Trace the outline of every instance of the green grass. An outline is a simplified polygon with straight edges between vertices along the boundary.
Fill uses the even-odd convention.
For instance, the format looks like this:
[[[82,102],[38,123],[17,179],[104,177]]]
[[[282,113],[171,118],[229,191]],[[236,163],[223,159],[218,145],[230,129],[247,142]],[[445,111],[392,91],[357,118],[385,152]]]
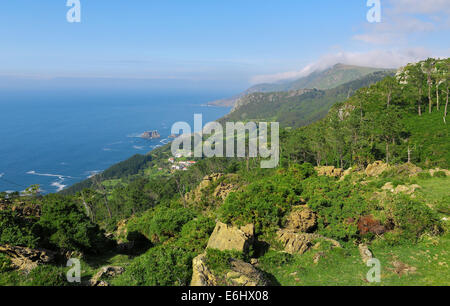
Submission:
[[[302,255],[294,256],[294,260],[290,264],[279,266],[261,266],[265,271],[273,275],[279,284],[285,286],[365,286],[378,285],[382,286],[393,285],[419,286],[438,285],[450,285],[450,270],[448,266],[450,262],[450,237],[448,234],[439,238],[427,238],[415,245],[388,246],[380,244],[371,246],[375,258],[379,259],[381,263],[381,283],[369,283],[366,279],[366,275],[370,268],[363,263],[356,247],[348,249],[336,249],[326,252],[316,265],[313,261],[314,256],[320,250],[312,250]],[[415,273],[398,275],[393,265],[393,261],[399,261],[417,269]]]

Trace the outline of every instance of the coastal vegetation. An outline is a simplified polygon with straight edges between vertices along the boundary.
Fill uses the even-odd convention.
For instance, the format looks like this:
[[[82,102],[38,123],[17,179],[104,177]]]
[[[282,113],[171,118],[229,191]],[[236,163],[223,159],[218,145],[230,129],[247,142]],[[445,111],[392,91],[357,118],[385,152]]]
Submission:
[[[111,285],[188,285],[198,278],[199,266],[211,271],[203,281],[209,284],[226,285],[265,279],[272,285],[375,285],[366,280],[367,266],[360,250],[364,247],[381,262],[381,285],[449,285],[448,273],[450,264],[448,222],[450,210],[450,171],[450,125],[447,121],[449,59],[430,59],[401,68],[397,73],[371,72],[327,90],[311,89],[300,92],[255,93],[243,98],[248,100],[224,119],[278,120],[282,121],[280,165],[274,169],[260,169],[260,158],[196,158],[196,164],[183,171],[170,171],[170,144],[143,155],[138,155],[58,194],[42,196],[36,193],[21,197],[2,194],[0,198],[0,245],[45,249],[55,254],[54,261],[41,263],[26,273],[17,267],[17,258],[0,250],[0,285],[68,285],[63,276],[67,258],[80,257],[82,268],[82,284],[90,284],[89,280],[105,265],[124,267],[124,272],[104,280]],[[223,234],[243,243],[234,249],[221,240]],[[286,241],[294,241],[297,249],[288,248]]]

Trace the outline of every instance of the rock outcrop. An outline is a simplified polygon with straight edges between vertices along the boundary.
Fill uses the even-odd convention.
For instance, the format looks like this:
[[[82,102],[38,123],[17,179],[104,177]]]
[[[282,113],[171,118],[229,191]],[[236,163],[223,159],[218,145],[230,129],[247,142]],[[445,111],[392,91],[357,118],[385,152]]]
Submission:
[[[365,172],[366,175],[371,177],[378,176],[384,172],[385,171],[389,169],[389,165],[385,163],[382,161],[377,161],[372,164],[369,164],[366,169]]]
[[[18,246],[0,245],[0,253],[3,253],[9,256],[13,265],[20,270],[29,271],[33,269],[39,264],[51,263],[55,259],[56,253],[52,251],[43,249],[34,249]]]
[[[193,286],[217,286],[217,280],[213,273],[210,271],[206,264],[206,254],[204,253],[199,255],[193,259],[193,271],[191,283],[190,285]]]
[[[322,236],[317,234],[303,233],[297,233],[291,230],[287,229],[282,229],[277,232],[277,238],[281,243],[283,247],[284,251],[290,254],[302,254],[309,250],[312,247],[315,240],[320,240],[327,241],[332,243],[333,247],[341,247],[340,243],[333,239]]]
[[[216,249],[223,251],[228,250],[233,250],[241,252],[246,252],[253,243],[254,237],[254,224],[249,224],[240,228],[228,225],[221,222],[217,222],[216,226],[208,242],[207,248]]]
[[[333,166],[323,166],[319,167],[316,167],[314,168],[318,174],[320,176],[339,177],[341,177],[344,173],[343,169],[341,168],[336,168]]]
[[[294,231],[285,229],[277,231],[277,236],[278,240],[282,243],[284,251],[290,254],[302,254],[309,250],[312,245],[312,240],[310,235],[302,233],[295,233]]]
[[[303,207],[299,209],[295,209],[291,212],[287,218],[286,228],[295,232],[303,232],[308,233],[314,231],[317,225],[317,215],[310,209],[306,207]]]
[[[390,191],[391,193],[396,194],[402,193],[410,195],[414,194],[416,190],[421,188],[421,186],[416,184],[408,185],[398,185],[398,186],[394,188],[393,184],[391,182],[387,182],[382,188],[382,190]]]
[[[252,265],[243,261],[231,258],[230,260],[231,270],[226,273],[226,278],[227,282],[234,286],[265,286],[269,285],[269,283],[264,276],[263,273],[256,268]]]
[[[445,169],[436,168],[434,169],[430,169],[429,172],[431,176],[434,176],[436,172],[443,172],[447,175],[445,176],[450,176],[450,171]]]
[[[116,266],[106,266],[104,267],[103,267],[91,278],[90,283],[91,286],[107,286],[109,285],[106,281],[101,279],[106,277],[108,278],[116,276],[121,274],[126,270],[122,267]]]
[[[367,262],[373,258],[373,256],[372,252],[371,252],[366,244],[359,244],[358,249],[361,256],[362,260],[366,265],[367,263]]]

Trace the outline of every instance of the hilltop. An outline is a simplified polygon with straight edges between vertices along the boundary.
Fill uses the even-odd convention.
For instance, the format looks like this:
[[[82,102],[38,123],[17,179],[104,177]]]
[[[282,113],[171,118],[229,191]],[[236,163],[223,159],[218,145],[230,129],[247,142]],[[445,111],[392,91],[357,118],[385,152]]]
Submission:
[[[300,90],[305,89],[315,89],[324,90],[334,88],[341,85],[360,78],[372,73],[379,71],[386,72],[392,72],[395,70],[389,69],[384,69],[346,65],[339,63],[329,68],[322,71],[315,71],[304,77],[294,80],[288,80],[276,83],[272,83],[258,84],[251,87],[242,93],[233,97],[208,103],[209,105],[227,107],[233,107],[239,99],[244,97],[253,93],[283,92]]]

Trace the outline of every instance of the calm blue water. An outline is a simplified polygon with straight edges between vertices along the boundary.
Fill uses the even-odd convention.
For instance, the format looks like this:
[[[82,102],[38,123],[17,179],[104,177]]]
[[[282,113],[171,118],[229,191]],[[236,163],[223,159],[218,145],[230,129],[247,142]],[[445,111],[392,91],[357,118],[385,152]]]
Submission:
[[[101,171],[118,162],[124,160],[137,153],[143,154],[162,144],[170,134],[171,125],[177,121],[186,121],[193,125],[193,113],[202,113],[204,123],[218,119],[227,113],[230,109],[201,106],[206,102],[223,97],[224,93],[184,93],[180,92],[164,93],[125,91],[118,90],[114,92],[97,92],[93,91],[74,93],[40,91],[24,93],[0,93],[0,191],[22,190],[32,184],[40,184],[44,192],[55,192],[64,187],[85,179],[94,173]],[[163,138],[156,140],[144,140],[136,136],[147,130],[158,130]]]

